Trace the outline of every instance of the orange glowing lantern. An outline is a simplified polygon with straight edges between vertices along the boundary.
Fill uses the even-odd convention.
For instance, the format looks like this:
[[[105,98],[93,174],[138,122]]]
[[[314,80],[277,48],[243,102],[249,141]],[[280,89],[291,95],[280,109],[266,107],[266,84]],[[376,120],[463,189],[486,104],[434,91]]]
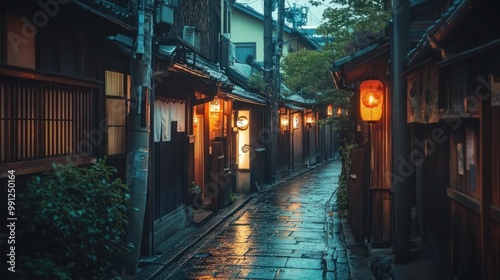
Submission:
[[[287,115],[281,115],[281,125],[283,128],[283,129],[287,130],[289,125],[289,116]]]
[[[383,83],[378,80],[366,80],[361,83],[360,88],[360,109],[361,117],[364,121],[371,122],[379,121],[382,115],[383,99]]]
[[[333,107],[331,104],[327,106],[327,115],[328,117],[332,117],[333,115]]]

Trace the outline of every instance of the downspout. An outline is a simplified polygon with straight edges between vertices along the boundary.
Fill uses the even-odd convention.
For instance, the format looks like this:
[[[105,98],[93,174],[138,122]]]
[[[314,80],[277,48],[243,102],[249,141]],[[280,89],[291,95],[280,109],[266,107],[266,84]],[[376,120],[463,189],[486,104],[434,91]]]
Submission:
[[[411,196],[411,190],[414,186],[414,173],[407,170],[406,159],[411,151],[410,135],[411,131],[409,126],[406,121],[407,115],[407,111],[406,78],[400,76],[403,72],[405,63],[404,59],[410,48],[411,43],[410,32],[410,0],[404,0],[393,6],[393,28],[391,34],[392,50],[391,48],[392,71],[392,80],[393,90],[391,95],[392,113],[391,120],[393,133],[392,138],[393,157],[392,160],[391,189],[393,193],[393,227],[394,235],[393,249],[395,256],[395,263],[400,264],[407,263],[410,259],[410,218]]]

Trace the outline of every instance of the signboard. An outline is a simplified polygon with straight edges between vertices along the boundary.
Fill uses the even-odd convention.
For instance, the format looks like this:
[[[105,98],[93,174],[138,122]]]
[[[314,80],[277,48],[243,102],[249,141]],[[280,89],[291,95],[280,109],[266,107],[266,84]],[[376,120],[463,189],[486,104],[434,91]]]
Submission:
[[[438,69],[435,67],[430,67],[407,78],[407,122],[409,123],[413,122],[424,123],[434,123],[439,121],[440,115],[438,107],[438,97],[439,93],[438,89],[439,83]]]

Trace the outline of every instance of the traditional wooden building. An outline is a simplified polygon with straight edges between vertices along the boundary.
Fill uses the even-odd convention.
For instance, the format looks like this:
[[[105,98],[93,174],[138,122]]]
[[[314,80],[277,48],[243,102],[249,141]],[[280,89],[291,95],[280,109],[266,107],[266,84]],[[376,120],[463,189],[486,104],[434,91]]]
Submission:
[[[16,170],[18,193],[30,176],[52,169],[53,162],[87,165],[106,155],[108,164],[117,168],[119,176],[126,182],[130,110],[138,110],[137,103],[131,102],[135,80],[134,49],[137,41],[138,1],[101,1],[83,0],[79,1],[53,1],[48,4],[31,2],[7,1],[0,3],[0,19],[2,23],[2,38],[0,46],[0,167],[0,182],[4,191],[2,197],[6,197],[7,170]],[[221,59],[219,35],[224,22],[222,9],[225,1],[183,1],[177,6],[150,6],[160,12],[155,17],[152,66],[154,99],[142,101],[144,127],[151,127],[149,151],[151,160],[147,168],[150,176],[143,228],[136,229],[142,233],[142,240],[133,245],[145,256],[154,255],[167,238],[192,222],[193,195],[188,191],[193,182],[201,186],[204,200],[212,210],[218,210],[227,204],[230,190],[234,185],[230,179],[231,163],[235,151],[231,137],[236,126],[236,118],[232,109],[232,100],[254,104],[265,104],[263,99],[249,95],[243,90],[232,92],[235,87],[221,71],[217,62]],[[5,218],[6,213],[2,210],[1,215]]]
[[[120,177],[125,178],[126,132],[128,103],[130,99],[130,57],[113,48],[108,39],[118,33],[133,36],[135,32],[135,15],[129,12],[129,1],[121,1],[123,5],[102,5],[91,8],[83,1],[60,1],[45,5],[33,2],[3,1],[0,5],[0,20],[2,25],[0,47],[0,132],[0,179],[3,191],[6,183],[5,176],[7,170],[16,170],[19,193],[29,176],[52,169],[52,162],[64,163],[73,162],[78,165],[90,164],[107,155],[108,163],[118,168]]]
[[[405,62],[408,87],[407,94],[408,122],[412,124],[412,150],[420,154],[421,164],[416,165],[416,185],[417,205],[421,210],[422,233],[430,244],[442,276],[449,279],[498,279],[500,275],[498,266],[500,251],[500,180],[498,174],[500,156],[498,143],[500,132],[496,124],[500,111],[498,84],[500,35],[499,20],[495,13],[498,3],[486,0],[482,1],[456,1],[448,5],[445,11],[424,34],[416,46],[408,53]]]
[[[498,53],[500,33],[498,19],[494,14],[497,3],[488,0],[478,1],[423,1],[411,4],[410,18],[407,32],[411,50],[403,54],[404,60],[402,72],[391,73],[388,59],[397,60],[394,54],[399,39],[389,36],[388,45],[373,45],[361,50],[349,57],[335,62],[332,73],[338,88],[358,88],[355,82],[384,73],[403,77],[406,81],[405,114],[409,129],[410,149],[403,153],[394,154],[395,143],[391,143],[390,135],[398,132],[391,129],[398,120],[390,119],[385,128],[383,121],[373,125],[368,146],[371,151],[368,157],[362,150],[357,156],[368,159],[370,180],[359,184],[354,183],[351,190],[367,186],[393,186],[395,180],[405,180],[411,189],[407,207],[413,208],[404,226],[407,234],[389,235],[391,242],[408,242],[409,233],[428,246],[440,278],[451,279],[498,279],[500,274],[497,266],[500,247],[499,216],[499,178],[497,173],[500,156],[498,145],[498,128],[494,125],[498,115]],[[358,239],[362,239],[366,228],[370,228],[374,244],[378,240],[377,227],[385,228],[385,222],[377,217],[377,201],[373,195],[370,207],[363,214],[356,210],[364,207],[367,195],[359,194],[352,203],[357,203],[351,214],[353,230]],[[388,182],[383,175],[387,173],[394,175],[394,168],[404,169],[406,175],[402,177],[392,177]],[[394,76],[385,83],[387,96],[394,96]],[[389,200],[392,218],[399,209],[393,199]],[[382,121],[396,110],[388,108],[383,110]],[[394,233],[393,223],[387,232]],[[410,257],[402,257],[408,261],[415,261]],[[384,151],[394,156],[385,156]],[[387,191],[393,194],[393,187]],[[366,139],[365,133],[360,140]]]
[[[354,91],[354,105],[350,116],[355,119],[356,131],[356,142],[359,148],[353,152],[351,173],[356,175],[350,177],[350,196],[351,204],[349,218],[356,240],[361,243],[370,242],[374,247],[381,246],[387,246],[391,244],[391,179],[389,175],[391,171],[392,150],[391,143],[391,101],[389,97],[391,92],[389,77],[387,73],[387,65],[389,58],[389,44],[387,38],[380,38],[379,40],[371,43],[350,56],[335,61],[332,68],[332,77],[337,88],[344,90]],[[380,120],[373,122],[367,122],[362,119],[360,113],[360,85],[364,80],[380,80],[384,87],[382,113]]]

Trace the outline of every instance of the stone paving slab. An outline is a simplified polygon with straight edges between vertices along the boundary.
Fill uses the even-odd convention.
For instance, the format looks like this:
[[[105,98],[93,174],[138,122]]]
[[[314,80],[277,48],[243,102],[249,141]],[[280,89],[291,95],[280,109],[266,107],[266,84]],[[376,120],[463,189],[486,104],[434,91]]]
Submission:
[[[163,256],[142,269],[142,274],[134,279],[370,279],[374,279],[369,270],[369,258],[360,257],[352,252],[345,243],[350,240],[348,228],[344,228],[334,209],[334,194],[340,172],[340,161],[328,163],[272,187],[266,186],[261,187],[264,192],[247,198],[228,212],[218,214],[197,233],[181,243],[178,247],[184,247],[174,258]]]
[[[333,252],[344,247],[340,244],[328,244],[327,236],[335,234],[325,226],[326,216],[331,211],[329,202],[333,196],[340,171],[340,162],[335,162],[321,170],[316,169],[305,175],[283,183],[272,189],[268,189],[250,202],[229,221],[218,228],[212,239],[207,237],[205,245],[193,250],[193,254],[182,258],[160,275],[156,279],[196,279],[225,277],[239,279],[349,279],[340,277],[349,271],[347,263],[343,263],[343,258],[333,258]],[[196,256],[203,252],[216,260],[196,260]],[[225,266],[231,267],[230,271],[221,272]]]

